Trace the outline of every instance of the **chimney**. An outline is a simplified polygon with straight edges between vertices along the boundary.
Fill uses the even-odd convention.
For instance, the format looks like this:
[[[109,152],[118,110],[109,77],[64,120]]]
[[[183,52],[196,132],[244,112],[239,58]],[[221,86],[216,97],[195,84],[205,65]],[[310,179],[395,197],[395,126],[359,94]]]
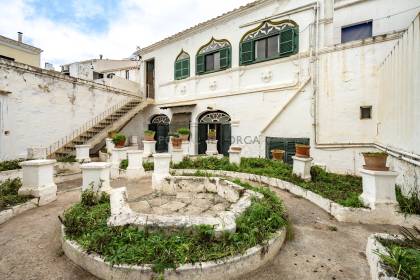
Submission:
[[[99,56],[100,60],[102,60],[103,56],[101,53]]]
[[[22,32],[18,32],[18,42],[22,42],[23,33]]]

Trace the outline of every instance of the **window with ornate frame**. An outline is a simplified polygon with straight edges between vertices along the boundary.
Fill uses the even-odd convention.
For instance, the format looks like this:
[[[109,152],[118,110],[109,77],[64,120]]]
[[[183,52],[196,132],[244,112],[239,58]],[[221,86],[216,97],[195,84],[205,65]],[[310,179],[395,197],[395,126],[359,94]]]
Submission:
[[[200,48],[197,53],[196,60],[196,74],[200,75],[202,74],[220,71],[231,67],[231,44],[226,40],[217,40],[213,38],[208,43]]]
[[[297,24],[289,20],[277,22],[271,21],[263,22],[260,26],[246,33],[242,38],[240,44],[240,65],[245,65],[279,58],[289,56],[298,52],[299,33]]]
[[[182,49],[180,53],[177,57],[175,61],[174,68],[174,79],[177,80],[184,79],[190,76],[190,57],[188,53],[187,53],[183,50]]]

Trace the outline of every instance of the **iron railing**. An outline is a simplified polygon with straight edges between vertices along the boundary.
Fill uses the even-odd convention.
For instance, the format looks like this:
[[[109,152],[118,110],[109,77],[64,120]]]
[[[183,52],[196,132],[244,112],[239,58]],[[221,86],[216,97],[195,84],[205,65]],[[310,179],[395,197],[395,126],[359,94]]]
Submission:
[[[72,132],[72,133],[68,135],[63,137],[49,146],[47,148],[47,153],[48,157],[49,157],[56,152],[67,145],[80,136],[88,130],[96,125],[120,109],[134,100],[133,98],[128,101],[124,101],[114,105],[93,118],[85,123],[80,127]]]

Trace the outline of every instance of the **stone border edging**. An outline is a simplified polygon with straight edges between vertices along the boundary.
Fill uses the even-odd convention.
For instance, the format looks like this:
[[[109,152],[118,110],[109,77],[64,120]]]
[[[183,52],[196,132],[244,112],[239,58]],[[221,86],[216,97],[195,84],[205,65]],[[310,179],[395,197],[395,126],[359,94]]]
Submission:
[[[420,216],[416,215],[406,215],[397,212],[391,207],[379,207],[375,209],[363,208],[353,208],[340,205],[311,191],[283,180],[256,174],[219,170],[191,169],[170,169],[177,175],[182,175],[182,173],[193,174],[198,171],[200,171],[214,175],[242,179],[261,183],[287,191],[293,194],[304,198],[310,201],[332,215],[340,222],[346,222],[368,224],[385,224],[398,225],[407,227],[411,227],[415,226],[420,227]]]
[[[282,229],[276,233],[276,236],[269,240],[267,246],[258,245],[249,249],[242,255],[236,255],[222,260],[191,264],[186,264],[181,266],[174,270],[169,269],[164,271],[164,280],[203,280],[228,279],[239,276],[252,271],[260,267],[272,259],[278,252],[281,248],[286,238],[286,230]],[[137,266],[139,265],[112,265],[104,260],[97,253],[88,254],[74,241],[65,238],[64,227],[62,224],[61,230],[62,248],[66,256],[73,262],[92,274],[101,279],[109,280],[122,279],[126,280],[145,279],[152,279],[152,276],[156,275],[152,270],[151,265]]]
[[[8,209],[6,209],[2,211],[0,211],[0,225],[4,223],[14,217],[24,212],[34,208],[38,207],[38,198],[34,198],[24,203],[16,205]]]
[[[366,247],[366,257],[370,268],[371,280],[398,280],[398,278],[392,277],[387,275],[387,273],[382,264],[379,256],[375,252],[383,253],[387,254],[385,247],[375,238],[380,237],[387,239],[394,239],[398,237],[389,234],[379,233],[369,235]]]
[[[21,169],[12,169],[14,170],[10,170],[2,171],[0,173],[0,181],[3,181],[9,179],[22,178],[23,174],[23,170]]]

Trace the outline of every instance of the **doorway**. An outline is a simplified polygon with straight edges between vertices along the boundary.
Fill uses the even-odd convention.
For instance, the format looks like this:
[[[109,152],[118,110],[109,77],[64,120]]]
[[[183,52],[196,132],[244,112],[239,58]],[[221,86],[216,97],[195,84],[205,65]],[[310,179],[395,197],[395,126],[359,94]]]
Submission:
[[[155,135],[154,139],[156,140],[156,144],[155,148],[158,153],[166,152],[168,151],[168,147],[169,135],[168,137],[169,129],[169,123],[170,121],[168,116],[161,114],[163,115],[157,115],[152,118],[148,127],[149,130],[155,131]]]
[[[197,139],[198,143],[198,154],[205,154],[207,147],[206,141],[208,138],[208,131],[213,128],[216,132],[217,146],[218,153],[227,156],[231,143],[231,131],[230,116],[226,113],[222,111],[214,111],[212,112],[207,112],[203,114],[199,117],[198,130],[198,135]]]

